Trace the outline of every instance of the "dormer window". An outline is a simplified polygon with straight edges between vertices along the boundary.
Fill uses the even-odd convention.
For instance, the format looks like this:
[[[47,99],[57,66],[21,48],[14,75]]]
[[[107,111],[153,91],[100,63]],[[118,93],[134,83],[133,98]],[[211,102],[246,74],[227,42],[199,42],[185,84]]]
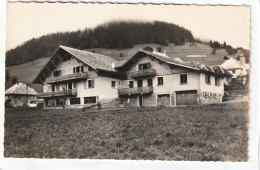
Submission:
[[[142,64],[141,65],[140,63],[138,69],[141,70],[149,69],[150,67],[150,62]]]
[[[59,76],[61,76],[61,70],[56,70],[58,71],[54,71],[53,74],[54,77]]]

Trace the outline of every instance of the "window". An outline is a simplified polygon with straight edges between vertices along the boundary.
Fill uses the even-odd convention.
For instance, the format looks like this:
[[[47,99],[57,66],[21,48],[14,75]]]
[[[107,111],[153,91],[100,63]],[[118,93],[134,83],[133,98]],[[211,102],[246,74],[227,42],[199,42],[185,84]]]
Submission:
[[[153,80],[151,79],[147,79],[147,86],[153,86]]]
[[[55,90],[55,86],[53,84],[51,87],[51,91],[54,92]]]
[[[61,76],[61,70],[56,70],[58,71],[54,71],[53,74],[54,77],[59,76]]]
[[[163,77],[158,77],[158,86],[161,85],[163,85]]]
[[[150,67],[150,63],[148,62],[149,63],[139,64],[138,70],[143,70],[151,68]]]
[[[215,79],[215,86],[220,86],[220,81],[219,77],[216,76]]]
[[[133,88],[134,86],[134,81],[129,81],[129,88]]]
[[[56,99],[56,105],[59,106],[63,106],[64,104],[64,99]]]
[[[94,80],[88,80],[88,88],[94,88]]]
[[[78,67],[73,67],[73,73],[85,72],[84,71],[84,67],[82,66],[76,66]]]
[[[71,105],[80,104],[80,98],[70,98],[70,103]]]
[[[170,94],[161,94],[157,96],[159,98],[157,99],[166,98],[170,98]]]
[[[180,84],[187,84],[187,74],[181,74],[180,77]]]
[[[72,83],[68,83],[68,89],[72,89]]]
[[[210,82],[211,76],[209,74],[205,74],[205,83],[210,84],[211,84],[211,80]]]
[[[116,87],[116,81],[111,81],[111,87],[114,88]]]
[[[96,104],[96,97],[94,96],[92,97],[84,97],[84,104]]]
[[[235,70],[232,70],[233,75],[235,72]]]
[[[143,87],[143,80],[138,80],[137,83],[138,88],[139,87]]]

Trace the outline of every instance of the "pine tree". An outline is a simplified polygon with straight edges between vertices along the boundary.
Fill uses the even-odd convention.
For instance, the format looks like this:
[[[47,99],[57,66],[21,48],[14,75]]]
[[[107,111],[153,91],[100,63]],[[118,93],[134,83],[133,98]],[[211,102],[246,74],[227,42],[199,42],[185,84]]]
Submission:
[[[226,42],[224,40],[223,47],[225,50],[227,47]]]

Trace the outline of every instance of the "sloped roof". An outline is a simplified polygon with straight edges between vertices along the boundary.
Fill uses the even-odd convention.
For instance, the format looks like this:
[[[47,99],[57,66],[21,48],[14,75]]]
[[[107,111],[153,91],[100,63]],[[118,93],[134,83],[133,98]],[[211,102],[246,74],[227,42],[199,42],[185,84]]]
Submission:
[[[85,51],[72,48],[60,45],[49,59],[41,69],[32,82],[37,83],[40,78],[41,73],[45,70],[46,70],[47,65],[48,65],[54,62],[51,60],[56,58],[58,57],[54,54],[57,54],[59,50],[63,50],[75,57],[75,58],[88,65],[96,70],[101,70],[113,72],[118,73],[112,66],[112,63],[116,63],[117,60],[116,60],[112,58],[111,57]],[[49,70],[48,68],[47,70]]]
[[[84,51],[72,48],[60,45],[59,47],[63,49],[83,62],[88,65],[89,65],[95,69],[98,69],[110,71],[117,71],[113,68],[112,67],[112,63],[115,63],[116,61],[116,60],[108,56],[101,55],[99,54],[93,53],[86,51]]]
[[[227,60],[222,64],[221,65],[222,67],[226,69],[243,69],[241,65],[237,62],[237,60],[233,58],[231,58]]]
[[[131,60],[135,57],[137,53],[143,53],[154,57],[160,60],[170,64],[179,65],[184,67],[188,67],[189,68],[198,70],[198,68],[194,67],[195,66],[189,63],[184,63],[170,58],[166,57],[163,56],[158,54],[158,52],[156,53],[151,52],[144,50],[140,50],[138,51],[131,57],[127,60],[124,60],[126,61],[119,63],[121,64],[117,64],[117,67],[122,67],[124,66]]]
[[[29,87],[23,83],[17,83],[5,91],[5,94],[8,95],[14,94],[25,95],[37,95],[37,92],[33,89]]]
[[[154,57],[169,64],[170,64],[187,68],[192,69],[197,71],[210,72],[214,74],[222,75],[226,75],[231,76],[231,74],[221,66],[208,66],[201,64],[197,62],[181,62],[183,61],[170,58],[166,57],[162,56],[164,55],[159,55],[158,52],[156,53],[143,50],[139,50],[139,51],[135,53],[132,57],[127,60],[123,62],[117,63],[117,68],[123,67],[131,60],[135,57],[137,53],[143,53]]]

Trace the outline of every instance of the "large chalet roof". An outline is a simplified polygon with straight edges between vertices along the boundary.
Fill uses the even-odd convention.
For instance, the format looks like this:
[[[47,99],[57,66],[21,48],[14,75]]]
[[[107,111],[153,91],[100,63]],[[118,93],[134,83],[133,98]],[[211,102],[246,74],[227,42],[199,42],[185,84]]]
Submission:
[[[112,67],[112,63],[115,63],[116,61],[116,60],[108,56],[98,54],[86,51],[76,49],[60,45],[60,46],[58,47],[63,49],[86,64],[94,68],[94,69],[98,69],[110,71],[117,71],[113,68]]]
[[[34,89],[33,89],[29,87],[23,83],[17,83],[5,91],[5,94],[8,95],[35,95],[36,97],[37,93]]]
[[[37,75],[32,82],[34,83],[38,83],[40,80],[42,83],[42,79],[45,79],[46,77],[45,72],[46,74],[50,72],[50,68],[56,67],[56,65],[55,61],[58,61],[60,57],[59,54],[59,52],[64,52],[64,51],[74,57],[78,60],[87,65],[98,71],[98,70],[117,73],[117,71],[111,66],[117,61],[112,58],[111,57],[85,51],[72,48],[60,45],[53,54],[43,67],[41,69]]]
[[[184,62],[179,59],[174,59],[170,58],[164,54],[163,53],[146,51],[147,50],[140,50],[137,52],[131,57],[127,60],[125,61],[121,61],[121,62],[116,64],[116,68],[120,68],[123,67],[133,59],[139,53],[141,53],[149,55],[154,57],[157,59],[169,64],[186,68],[194,70],[199,71],[207,72],[220,75],[224,75],[231,76],[231,74],[221,66],[208,66],[195,62]]]

